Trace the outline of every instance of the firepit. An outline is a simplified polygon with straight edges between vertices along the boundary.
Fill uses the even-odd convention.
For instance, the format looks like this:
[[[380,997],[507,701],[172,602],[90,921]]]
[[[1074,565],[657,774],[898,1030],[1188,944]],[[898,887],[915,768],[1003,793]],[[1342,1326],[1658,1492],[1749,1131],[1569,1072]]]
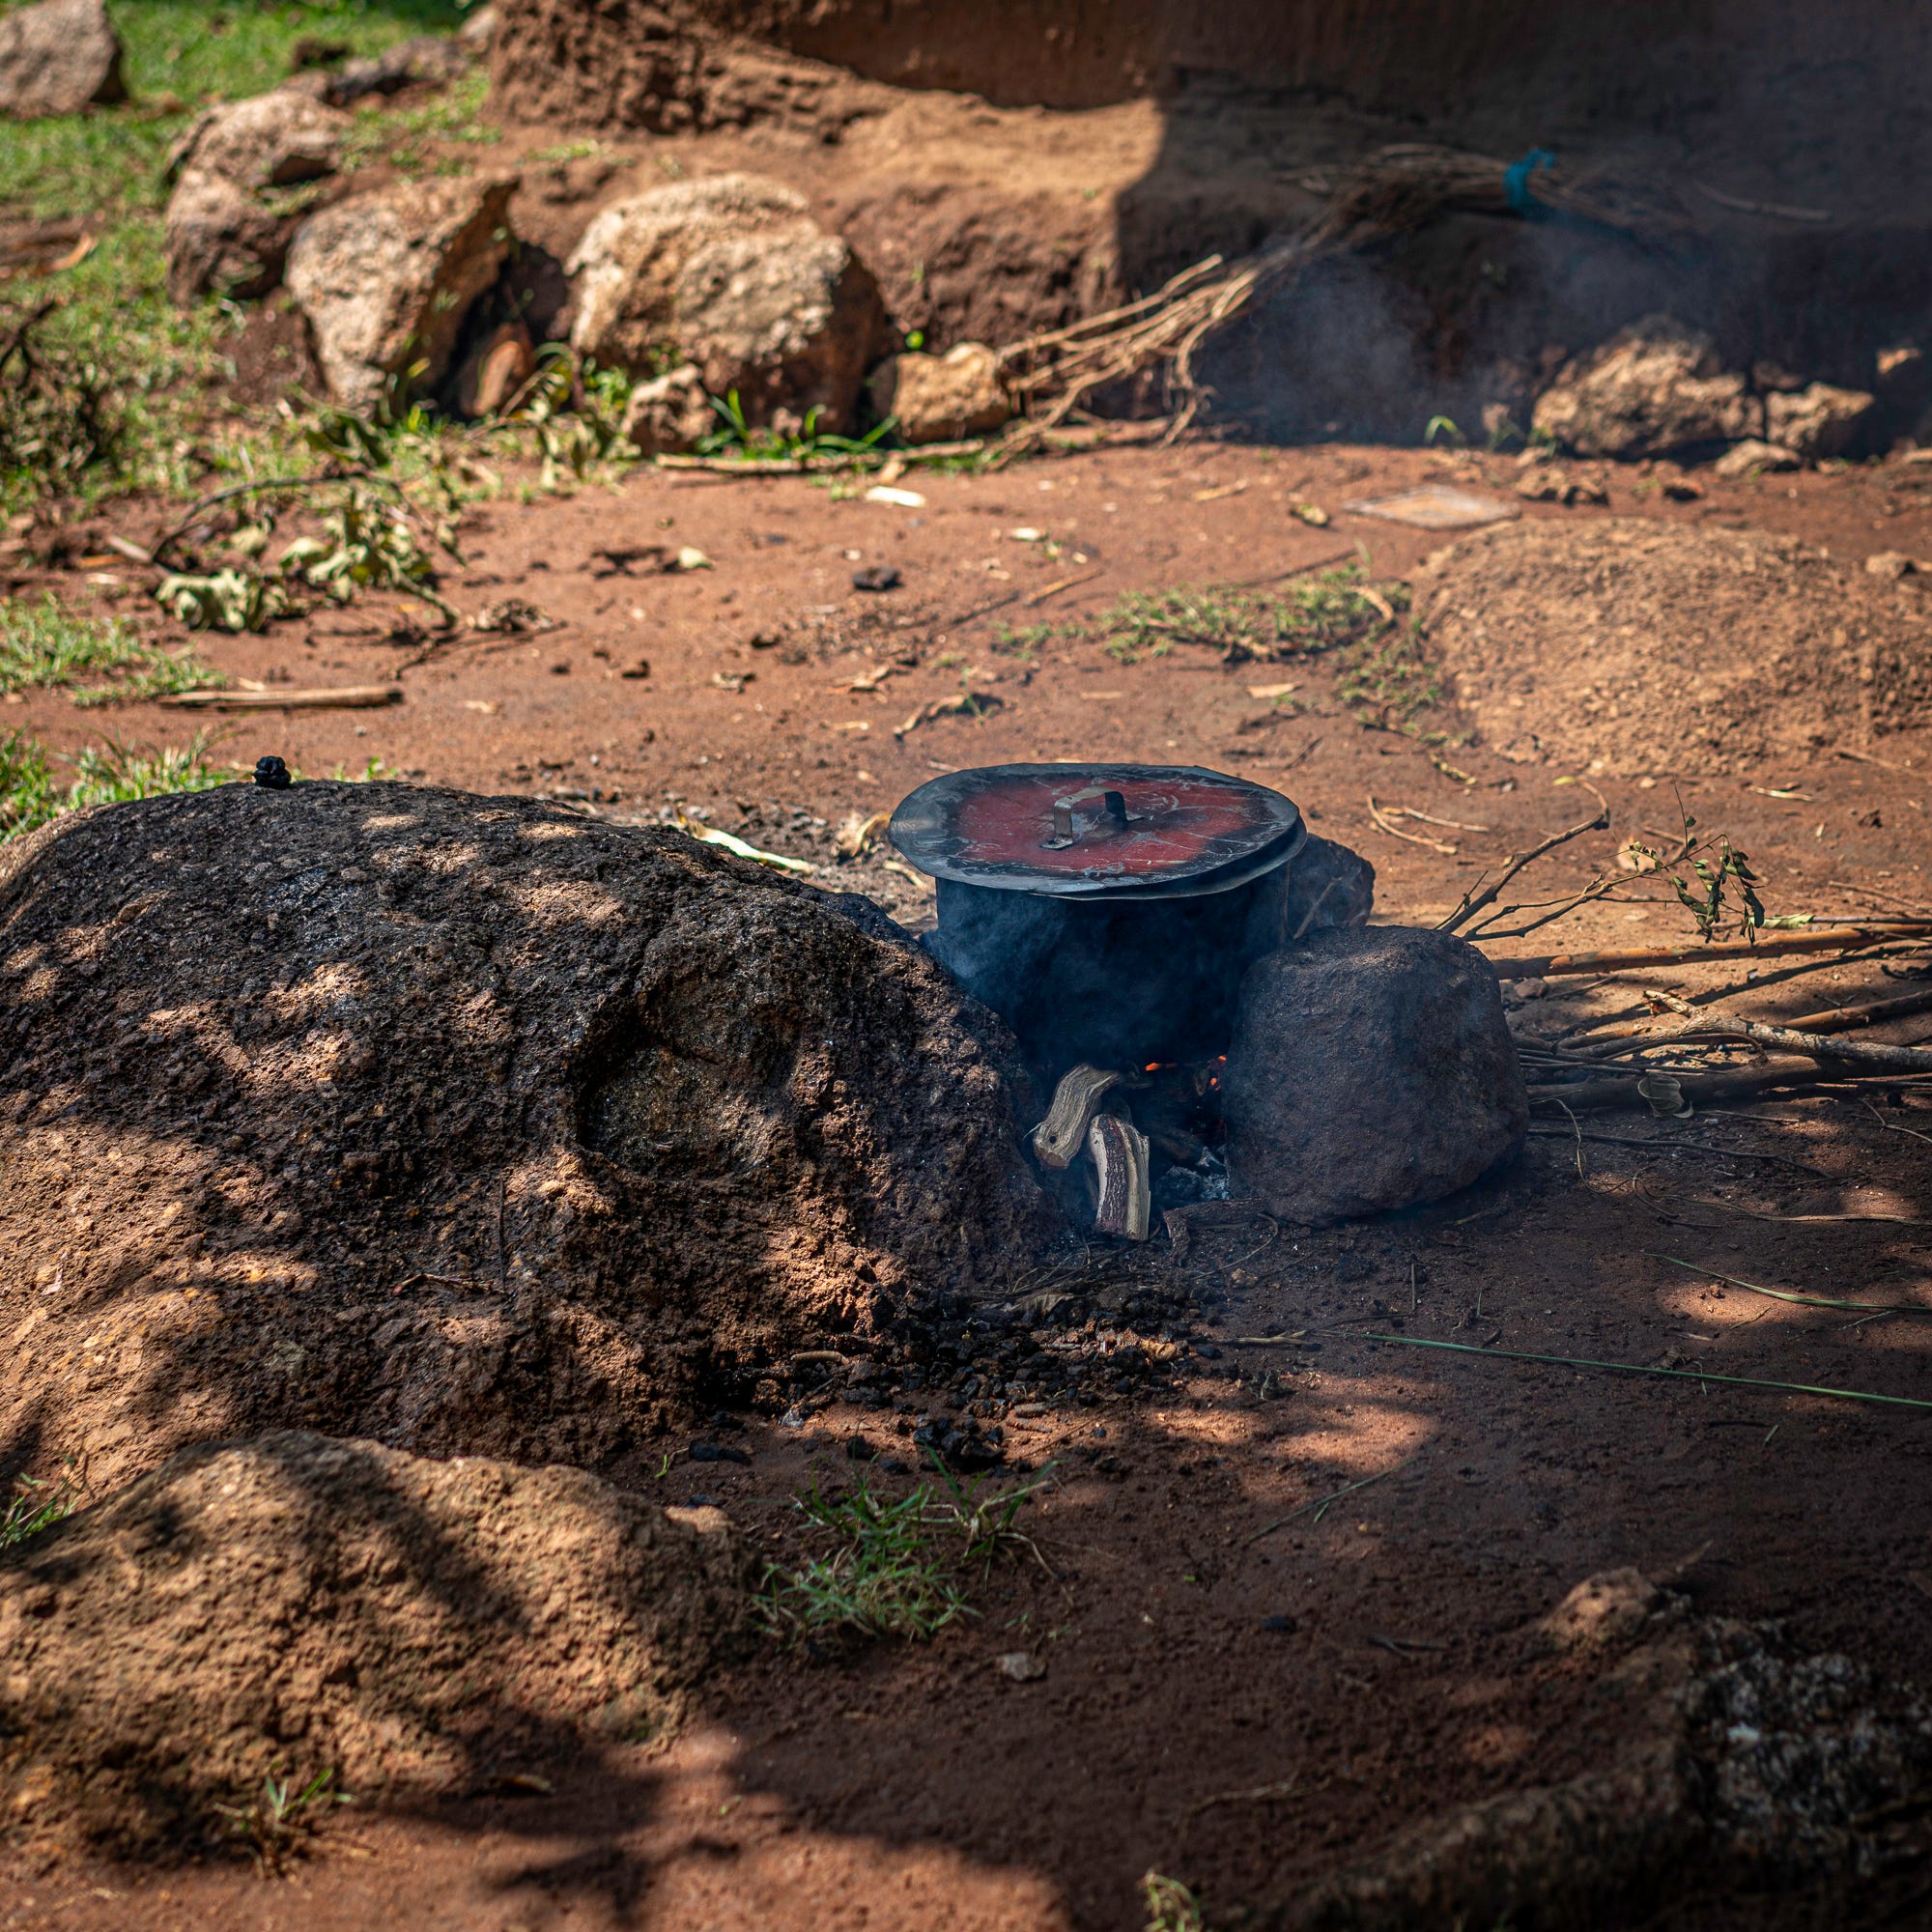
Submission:
[[[1309,836],[1296,805],[1269,788],[1198,767],[1006,765],[949,774],[912,792],[890,821],[897,851],[937,881],[937,928],[924,943],[962,985],[1009,1021],[1051,1102],[1030,1139],[1035,1159],[1070,1212],[1101,1233],[1143,1241],[1159,1214],[1179,1241],[1189,1214],[1247,1211],[1311,1225],[1442,1198],[1491,1171],[1520,1148],[1528,1111],[1492,969],[1473,948],[1444,932],[1367,926],[1374,868],[1345,847]]]
[[[1037,1072],[1051,1085],[1075,1065],[1122,1067],[1207,1059],[1224,1053],[1241,973],[1254,954],[1282,943],[1288,869],[1308,837],[1297,807],[1267,787],[1196,767],[1013,764],[952,773],[916,789],[895,811],[888,835],[902,856],[937,881],[938,925],[929,948],[966,988],[1009,1019]]]

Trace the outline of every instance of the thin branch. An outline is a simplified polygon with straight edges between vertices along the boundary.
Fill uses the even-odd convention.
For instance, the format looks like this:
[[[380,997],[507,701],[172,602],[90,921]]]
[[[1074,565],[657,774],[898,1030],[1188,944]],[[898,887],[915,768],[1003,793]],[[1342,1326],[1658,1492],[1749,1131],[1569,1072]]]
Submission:
[[[17,325],[0,349],[0,373],[4,373],[6,365],[17,352],[31,372],[31,356],[26,348],[29,333],[59,305],[57,299],[49,298]]]
[[[1679,997],[1665,992],[1655,996],[1670,1009],[1690,1016],[1690,1024],[1671,1034],[1655,1037],[1658,1044],[1680,1042],[1688,1037],[1742,1038],[1759,1045],[1820,1060],[1838,1060],[1890,1069],[1932,1070],[1932,1049],[1854,1039],[1849,1039],[1755,1021],[1720,1012],[1700,1011]]]
[[[1899,917],[1875,918],[1859,923],[1820,927],[1735,941],[1693,940],[1670,946],[1579,952],[1492,960],[1499,979],[1509,980],[1585,974],[1602,976],[1642,967],[1773,957],[1787,954],[1834,951],[1842,952],[1904,942],[1922,944],[1932,939],[1932,923]]]
[[[1566,843],[1589,832],[1609,829],[1609,816],[1606,809],[1600,810],[1589,820],[1548,837],[1525,854],[1509,859],[1502,873],[1490,885],[1478,892],[1464,895],[1459,907],[1439,923],[1438,930],[1453,932],[1464,925],[1477,912],[1493,903],[1508,881],[1537,860]]]
[[[1402,830],[1391,821],[1390,813],[1403,808],[1382,808],[1370,793],[1367,800],[1371,820],[1375,827],[1388,836],[1423,846],[1444,856],[1456,857],[1459,849],[1456,845]]]

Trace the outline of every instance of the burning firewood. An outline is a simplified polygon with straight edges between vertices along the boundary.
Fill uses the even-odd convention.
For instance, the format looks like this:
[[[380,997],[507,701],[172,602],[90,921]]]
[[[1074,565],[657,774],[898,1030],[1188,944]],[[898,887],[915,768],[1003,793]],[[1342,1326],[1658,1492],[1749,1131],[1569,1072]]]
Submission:
[[[1046,1118],[1033,1130],[1032,1149],[1043,1166],[1056,1171],[1067,1169],[1087,1144],[1090,1126],[1101,1098],[1122,1079],[1120,1072],[1082,1064],[1060,1078]]]
[[[1097,1196],[1094,1230],[1144,1242],[1149,1236],[1151,1199],[1148,1141],[1133,1125],[1114,1115],[1095,1116],[1088,1131],[1088,1149],[1095,1166]]]

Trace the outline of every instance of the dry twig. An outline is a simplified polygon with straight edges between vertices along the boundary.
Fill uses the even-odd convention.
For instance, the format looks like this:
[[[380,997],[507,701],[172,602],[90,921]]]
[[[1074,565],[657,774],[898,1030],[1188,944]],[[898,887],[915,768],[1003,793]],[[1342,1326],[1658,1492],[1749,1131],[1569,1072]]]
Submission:
[[[1932,941],[1932,922],[1900,918],[1778,933],[1747,941],[1689,941],[1670,946],[1606,950],[1492,960],[1498,979],[1511,980],[1585,974],[1606,975],[1642,967],[1762,958],[1827,951],[1849,952],[1898,940]]]

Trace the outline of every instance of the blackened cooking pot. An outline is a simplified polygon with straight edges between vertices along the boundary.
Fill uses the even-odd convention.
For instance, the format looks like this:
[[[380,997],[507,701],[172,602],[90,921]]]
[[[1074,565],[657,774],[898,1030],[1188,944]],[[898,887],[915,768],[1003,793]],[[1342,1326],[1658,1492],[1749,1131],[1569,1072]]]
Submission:
[[[1080,1062],[1122,1069],[1224,1053],[1241,976],[1252,956],[1282,944],[1289,868],[1308,835],[1296,806],[1265,786],[1200,768],[1120,765],[1014,765],[950,773],[918,788],[895,810],[888,836],[904,858],[937,881],[938,929],[924,943],[963,985],[1009,1020],[1037,1070],[1050,1079]]]

